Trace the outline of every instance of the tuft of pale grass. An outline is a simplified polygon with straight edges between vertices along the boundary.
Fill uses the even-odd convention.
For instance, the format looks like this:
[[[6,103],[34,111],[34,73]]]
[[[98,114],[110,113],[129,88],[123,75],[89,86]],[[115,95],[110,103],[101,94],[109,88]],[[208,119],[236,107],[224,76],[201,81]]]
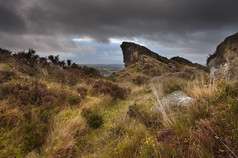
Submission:
[[[203,98],[212,98],[217,94],[218,90],[216,81],[212,78],[211,78],[208,83],[203,79],[196,79],[195,81],[191,82],[189,82],[185,88],[185,90],[190,96],[196,100],[201,100]]]
[[[161,104],[160,97],[161,99],[163,95],[164,97],[163,89],[162,91],[163,87],[162,89],[163,85],[162,84],[158,84],[157,87],[158,88],[152,87],[152,91],[156,100],[155,100],[159,110],[158,110],[162,117],[164,123],[167,124],[172,124],[174,118],[173,118],[171,107],[170,109],[169,105]]]
[[[75,112],[74,110],[74,112],[69,109],[65,109],[62,111],[52,119],[50,128],[51,127],[45,146],[43,150],[44,153],[43,156],[48,157],[61,157],[73,155],[73,148],[76,142],[74,138],[75,134],[79,134],[86,128],[86,124],[84,121],[80,116],[77,111]]]
[[[141,157],[159,157],[160,154],[158,150],[158,143],[155,136],[151,135],[151,134],[144,125],[139,123],[139,122],[134,119],[127,119],[122,122],[118,123],[113,129],[113,135],[117,137],[117,139],[115,147],[111,148],[107,154],[103,157],[113,157],[122,158]]]

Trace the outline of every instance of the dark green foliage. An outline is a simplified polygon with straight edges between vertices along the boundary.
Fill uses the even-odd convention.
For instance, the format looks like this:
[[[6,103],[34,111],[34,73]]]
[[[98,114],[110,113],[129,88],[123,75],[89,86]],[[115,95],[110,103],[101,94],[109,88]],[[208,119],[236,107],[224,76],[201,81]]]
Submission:
[[[69,96],[68,99],[69,104],[72,105],[79,104],[81,100],[81,97],[80,96],[76,96],[72,95],[73,96]]]
[[[92,128],[96,129],[100,127],[103,123],[103,116],[99,114],[94,110],[95,111],[88,109],[83,109],[82,113],[81,114],[86,120],[88,125]]]
[[[0,54],[3,55],[11,55],[12,52],[8,50],[0,48]]]
[[[78,68],[78,65],[74,63],[71,65],[71,68]]]
[[[59,65],[59,55],[55,56],[52,55],[48,56],[48,58],[53,64],[58,65]]]
[[[43,124],[29,124],[24,127],[24,135],[25,135],[23,139],[23,149],[25,153],[27,153],[33,150],[41,147],[45,142],[45,138],[47,131],[48,133],[48,129],[47,125]]]
[[[0,62],[5,62],[7,60],[11,57],[11,54],[12,52],[8,50],[0,48]]]
[[[25,52],[23,51],[12,55],[15,57],[20,60],[25,64],[26,64],[31,67],[36,66],[34,65],[38,64],[39,56],[35,54],[37,52],[32,49],[29,49],[28,52]]]
[[[93,78],[97,77],[100,77],[101,75],[99,71],[93,68],[85,66],[81,67],[79,68],[81,68],[84,75],[88,77],[95,77]]]
[[[67,60],[67,66],[70,67],[71,67],[72,60]]]

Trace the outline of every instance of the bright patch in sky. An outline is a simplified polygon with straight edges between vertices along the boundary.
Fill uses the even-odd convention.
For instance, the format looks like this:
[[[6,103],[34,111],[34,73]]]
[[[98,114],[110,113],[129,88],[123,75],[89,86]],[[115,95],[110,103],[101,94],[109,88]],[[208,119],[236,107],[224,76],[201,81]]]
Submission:
[[[125,42],[125,40],[117,38],[111,38],[109,39],[110,43],[119,44],[121,44],[124,40]]]
[[[78,42],[92,42],[94,40],[88,36],[84,36],[81,38],[76,38],[72,39],[73,41]]]

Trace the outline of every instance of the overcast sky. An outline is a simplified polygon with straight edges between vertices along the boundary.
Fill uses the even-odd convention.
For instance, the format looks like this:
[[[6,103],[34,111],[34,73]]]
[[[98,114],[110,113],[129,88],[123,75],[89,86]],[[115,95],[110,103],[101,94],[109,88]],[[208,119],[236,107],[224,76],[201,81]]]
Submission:
[[[35,49],[40,55],[45,56],[51,54],[60,55],[62,59],[71,59],[80,64],[123,64],[120,46],[121,41],[131,41],[145,46],[161,55],[165,56],[169,58],[173,56],[181,56],[191,60],[194,62],[205,63],[207,54],[214,52],[217,45],[224,40],[225,37],[238,32],[238,0],[0,0],[0,47],[16,51],[31,48]]]

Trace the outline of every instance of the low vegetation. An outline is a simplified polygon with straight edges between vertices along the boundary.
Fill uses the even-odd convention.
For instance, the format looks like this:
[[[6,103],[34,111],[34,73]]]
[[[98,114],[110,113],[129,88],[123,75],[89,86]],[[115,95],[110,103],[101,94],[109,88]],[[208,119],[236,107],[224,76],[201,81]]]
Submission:
[[[150,158],[157,157],[234,157],[238,157],[238,81],[215,80],[204,72],[198,75],[189,76],[187,72],[165,74],[159,77],[151,77],[151,74],[147,75],[143,72],[136,71],[136,76],[125,78],[125,71],[111,77],[102,77],[94,68],[80,67],[70,61],[59,61],[59,56],[51,56],[44,58],[37,56],[33,50],[13,54],[9,51],[0,48],[0,157],[94,157],[117,158],[146,157]],[[184,107],[171,109],[166,105],[160,104],[160,99],[177,90],[182,90],[195,100],[194,104]],[[162,111],[154,111],[153,108],[157,104]]]

